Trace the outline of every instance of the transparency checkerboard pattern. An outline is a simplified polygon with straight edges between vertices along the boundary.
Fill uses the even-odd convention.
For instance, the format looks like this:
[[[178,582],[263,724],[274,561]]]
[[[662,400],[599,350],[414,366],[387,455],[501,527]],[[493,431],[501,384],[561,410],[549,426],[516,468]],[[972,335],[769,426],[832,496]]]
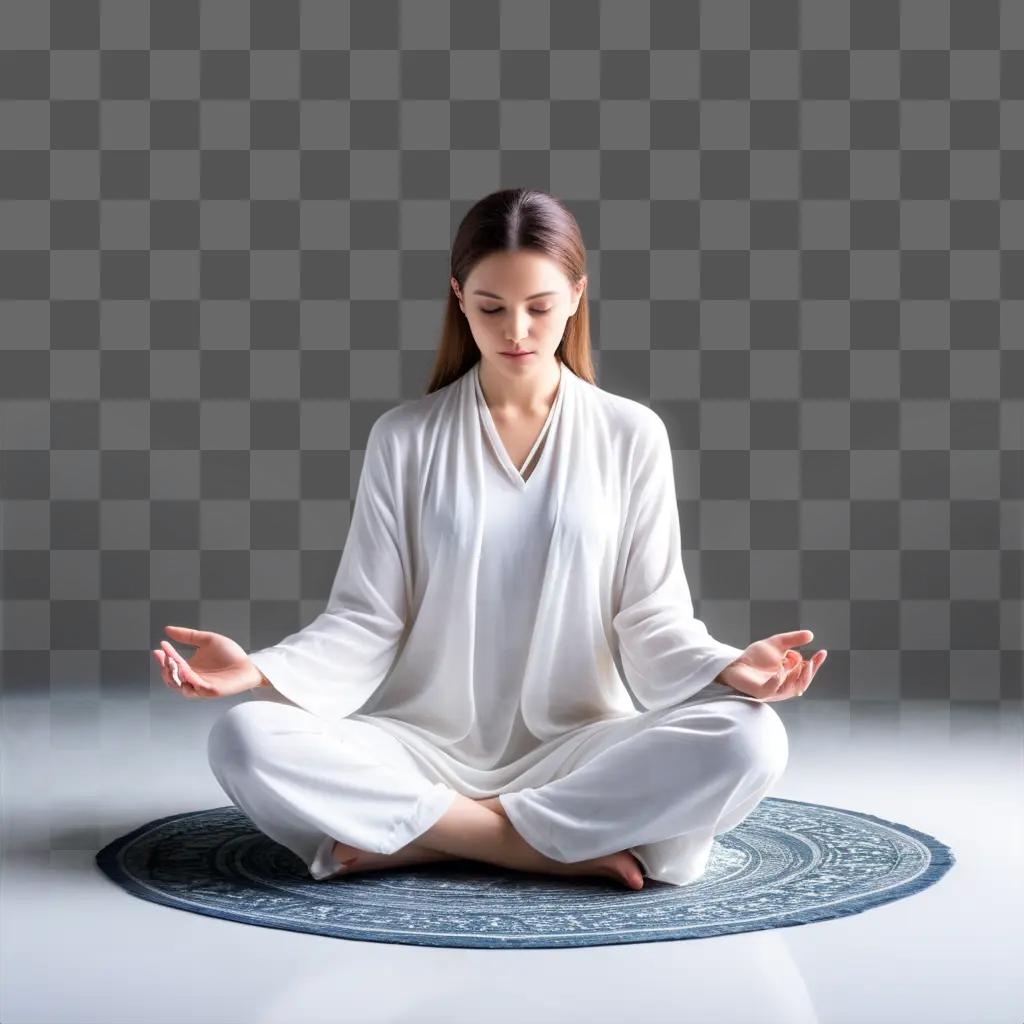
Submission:
[[[276,641],[321,611],[344,540],[368,428],[386,407],[423,393],[438,339],[453,231],[472,202],[498,187],[537,186],[561,196],[579,218],[589,250],[589,301],[600,386],[654,405],[673,435],[687,571],[703,617],[718,637],[741,645],[779,630],[810,626],[830,657],[805,699],[991,701],[1021,698],[1021,548],[1024,249],[1024,4],[991,0],[859,0],[551,3],[222,0],[7,0],[0,8],[0,378],[5,691],[98,694],[136,684],[165,623],[193,624],[229,634],[249,649]]]

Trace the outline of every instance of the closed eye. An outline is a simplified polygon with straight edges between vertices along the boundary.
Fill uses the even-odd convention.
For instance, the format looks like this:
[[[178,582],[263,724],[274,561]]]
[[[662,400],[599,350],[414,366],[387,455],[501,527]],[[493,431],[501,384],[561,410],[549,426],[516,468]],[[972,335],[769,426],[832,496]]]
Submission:
[[[485,309],[481,308],[481,311],[486,314],[493,314],[500,311],[502,307],[497,307],[493,309]],[[539,315],[543,315],[549,313],[550,309],[539,310],[535,309],[530,311]]]

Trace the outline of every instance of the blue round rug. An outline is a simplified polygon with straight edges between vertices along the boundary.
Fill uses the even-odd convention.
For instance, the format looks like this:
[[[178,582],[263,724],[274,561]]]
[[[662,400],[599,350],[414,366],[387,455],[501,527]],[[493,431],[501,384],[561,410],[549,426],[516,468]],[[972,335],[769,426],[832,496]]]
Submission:
[[[233,805],[157,819],[106,845],[95,857],[100,868],[117,884],[139,897],[171,907],[248,924],[349,939],[431,946],[490,948],[570,947],[686,939],[796,925],[849,915],[911,895],[937,881],[956,861],[949,847],[913,828],[857,811],[781,798],[765,798],[739,826],[716,837],[707,872],[693,884],[680,887],[645,878],[643,890],[630,890],[611,880],[529,874],[463,859],[364,873],[317,883],[297,856],[256,829],[250,819]]]

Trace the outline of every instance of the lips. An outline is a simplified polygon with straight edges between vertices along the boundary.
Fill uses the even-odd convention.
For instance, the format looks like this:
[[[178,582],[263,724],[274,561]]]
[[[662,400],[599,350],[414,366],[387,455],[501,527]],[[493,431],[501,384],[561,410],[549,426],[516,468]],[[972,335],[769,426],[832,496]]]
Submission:
[[[508,351],[501,353],[509,356],[515,356],[515,357],[533,354],[533,351]]]

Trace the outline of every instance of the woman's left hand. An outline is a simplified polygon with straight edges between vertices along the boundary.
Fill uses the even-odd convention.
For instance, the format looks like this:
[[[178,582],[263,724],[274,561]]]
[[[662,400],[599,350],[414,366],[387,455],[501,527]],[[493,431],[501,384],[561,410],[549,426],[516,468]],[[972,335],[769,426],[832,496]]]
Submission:
[[[827,650],[821,649],[807,661],[793,648],[807,644],[813,639],[813,633],[808,629],[774,635],[749,645],[738,659],[727,666],[716,679],[744,694],[768,702],[779,701],[802,695],[827,656]]]

